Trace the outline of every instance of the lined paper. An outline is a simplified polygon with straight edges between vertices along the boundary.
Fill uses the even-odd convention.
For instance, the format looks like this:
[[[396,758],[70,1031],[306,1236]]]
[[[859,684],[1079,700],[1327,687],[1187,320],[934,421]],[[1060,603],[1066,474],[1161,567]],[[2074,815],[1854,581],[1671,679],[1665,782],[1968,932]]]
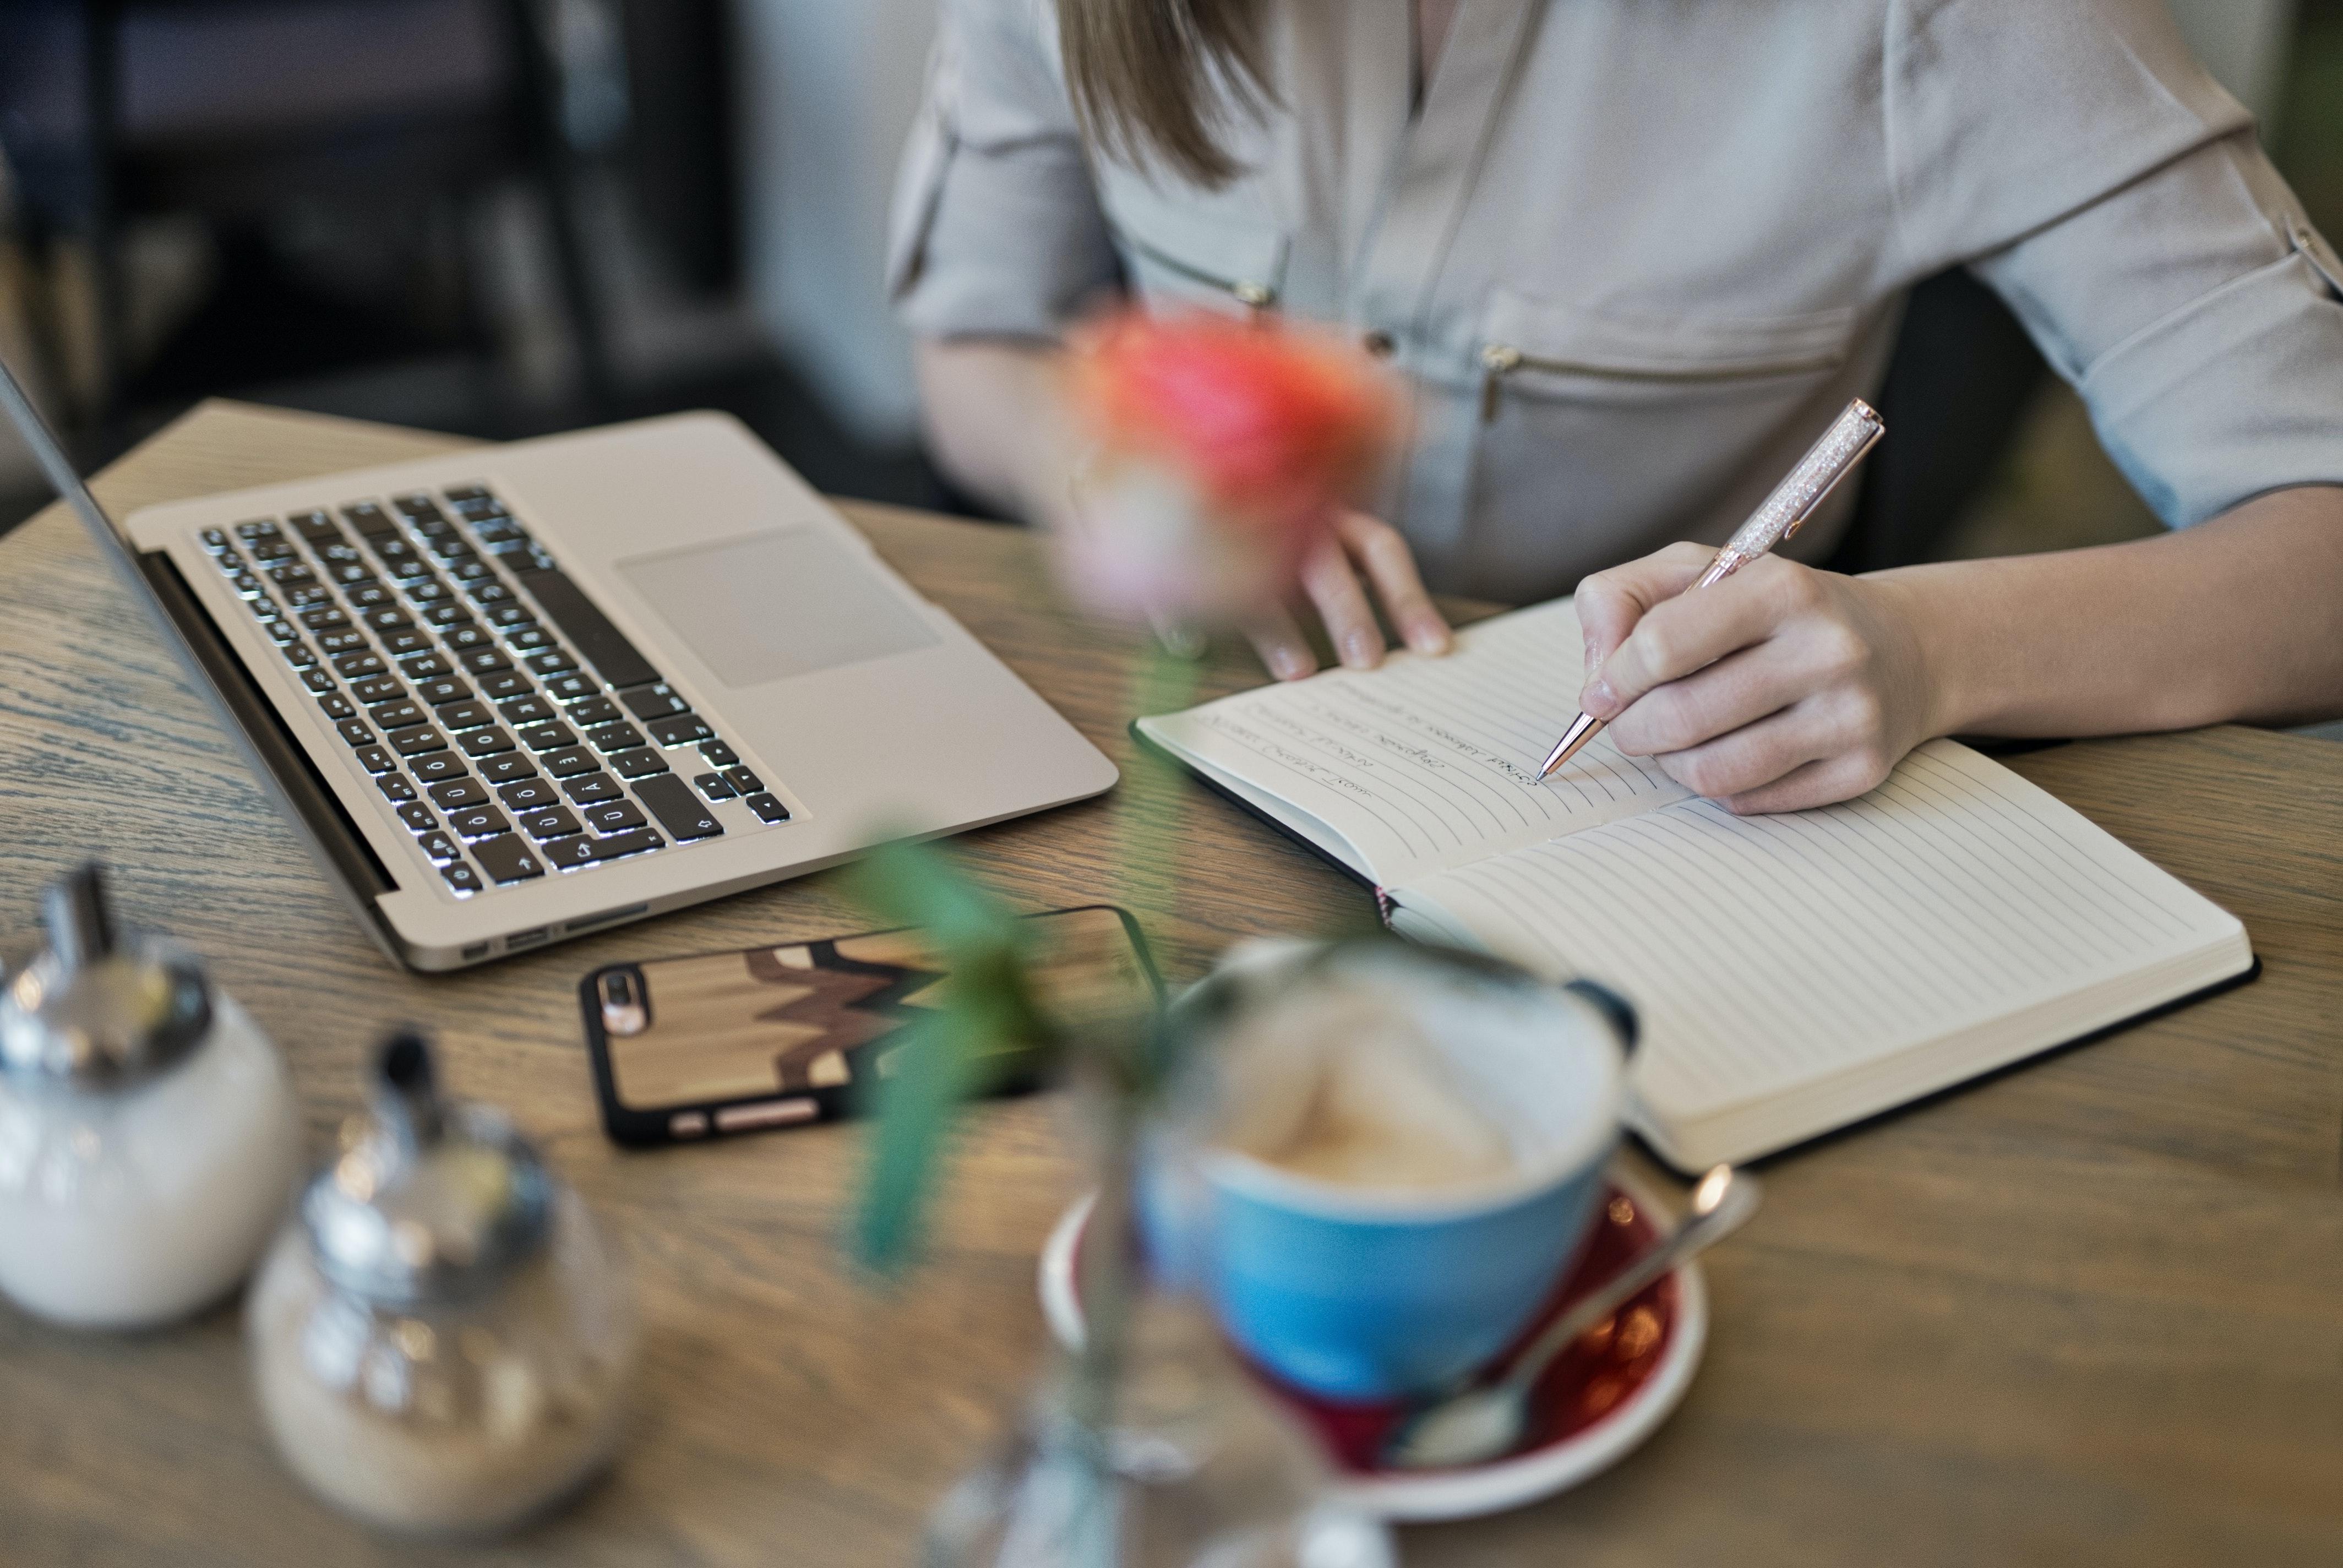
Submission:
[[[1690,794],[1647,759],[1627,758],[1602,737],[1542,786],[1534,771],[1574,715],[1583,675],[1583,637],[1572,606],[1564,599],[1465,628],[1451,654],[1437,658],[1399,652],[1374,672],[1328,671],[1304,681],[1266,687],[1141,725],[1148,736],[1316,819],[1342,836],[1364,870],[1388,886],[1688,799]]]
[[[1637,1065],[1637,1091],[1646,1105],[1666,1118],[1703,1115],[1817,1081],[1920,1042],[1952,1035],[2193,953],[2237,931],[2236,919],[2146,861],[2053,797],[1963,746],[1937,740],[1911,754],[1882,788],[1852,803],[1793,815],[1741,819],[1696,799],[1438,873],[1402,894],[1441,927],[1468,930],[1493,950],[1549,977],[1588,976],[1614,985],[1635,1002],[1654,1048]]]

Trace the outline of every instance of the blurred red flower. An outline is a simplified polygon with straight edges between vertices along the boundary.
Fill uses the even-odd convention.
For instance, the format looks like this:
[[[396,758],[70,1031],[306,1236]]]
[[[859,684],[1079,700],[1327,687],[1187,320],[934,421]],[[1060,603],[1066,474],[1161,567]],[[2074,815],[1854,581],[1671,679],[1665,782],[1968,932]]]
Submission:
[[[1398,426],[1395,397],[1377,364],[1343,342],[1302,328],[1204,315],[1157,317],[1133,311],[1111,317],[1077,336],[1070,359],[1069,393],[1075,413],[1097,445],[1090,472],[1077,477],[1078,519],[1066,541],[1069,574],[1081,597],[1108,613],[1223,620],[1287,593],[1306,553],[1328,533],[1337,508],[1357,498],[1387,456]]]

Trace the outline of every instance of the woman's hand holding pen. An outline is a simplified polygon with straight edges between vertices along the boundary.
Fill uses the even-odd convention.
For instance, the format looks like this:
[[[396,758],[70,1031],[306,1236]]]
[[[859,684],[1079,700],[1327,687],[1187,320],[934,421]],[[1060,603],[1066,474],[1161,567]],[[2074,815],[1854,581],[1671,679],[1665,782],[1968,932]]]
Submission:
[[[1675,780],[1741,815],[1794,810],[1852,799],[1875,788],[1910,749],[1937,733],[1937,697],[1904,583],[1827,573],[1770,555],[1698,593],[1686,593],[1716,556],[1714,546],[1679,544],[1582,581],[1576,598],[1590,675],[1579,701],[1586,713],[1608,722],[1608,736],[1624,754],[1652,757]]]

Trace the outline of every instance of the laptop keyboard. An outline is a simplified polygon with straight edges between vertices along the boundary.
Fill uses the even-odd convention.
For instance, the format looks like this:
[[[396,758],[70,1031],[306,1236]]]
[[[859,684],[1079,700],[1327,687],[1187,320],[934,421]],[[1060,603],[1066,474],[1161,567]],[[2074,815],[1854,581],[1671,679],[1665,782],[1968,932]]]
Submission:
[[[632,645],[487,487],[474,485],[362,503],[203,530],[204,546],[400,820],[459,898],[727,834],[713,803],[739,799],[753,820],[734,829],[753,831],[789,820],[788,808]]]

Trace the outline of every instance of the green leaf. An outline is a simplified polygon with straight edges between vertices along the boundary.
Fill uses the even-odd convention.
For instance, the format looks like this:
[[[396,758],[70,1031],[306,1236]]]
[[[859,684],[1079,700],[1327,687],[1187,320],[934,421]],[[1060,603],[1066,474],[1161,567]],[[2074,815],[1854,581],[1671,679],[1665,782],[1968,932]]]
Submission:
[[[866,1265],[883,1271],[898,1271],[911,1255],[959,1104],[1007,1075],[1031,1068],[1036,1053],[1053,1048],[1058,1036],[1035,1003],[1026,966],[1031,930],[930,846],[900,840],[873,852],[852,875],[855,896],[882,921],[923,929],[947,979],[940,1007],[897,1032],[889,1042],[862,1199],[855,1227],[855,1252]]]

